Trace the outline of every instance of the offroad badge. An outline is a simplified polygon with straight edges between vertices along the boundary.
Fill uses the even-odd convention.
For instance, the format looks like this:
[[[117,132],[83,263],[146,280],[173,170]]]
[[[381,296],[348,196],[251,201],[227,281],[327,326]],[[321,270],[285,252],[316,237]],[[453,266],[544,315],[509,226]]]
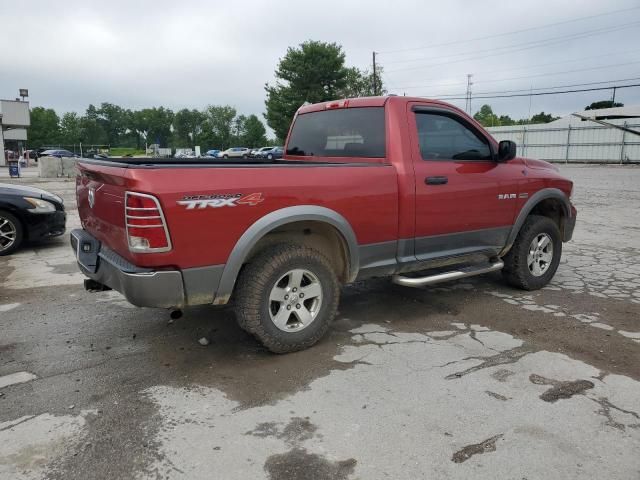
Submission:
[[[233,207],[246,204],[246,205],[255,206],[264,201],[262,193],[254,193],[246,195],[240,193],[236,194],[216,194],[204,195],[186,196],[176,204],[185,206],[187,210],[212,208]]]

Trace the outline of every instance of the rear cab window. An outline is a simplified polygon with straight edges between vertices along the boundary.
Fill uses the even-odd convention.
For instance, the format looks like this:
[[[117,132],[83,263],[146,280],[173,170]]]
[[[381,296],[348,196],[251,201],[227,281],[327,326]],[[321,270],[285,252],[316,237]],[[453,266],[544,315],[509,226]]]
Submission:
[[[311,112],[298,115],[292,128],[286,148],[286,155],[299,157],[352,158],[385,158],[386,154],[385,127],[385,113],[384,106],[378,107],[362,107],[333,109]]]

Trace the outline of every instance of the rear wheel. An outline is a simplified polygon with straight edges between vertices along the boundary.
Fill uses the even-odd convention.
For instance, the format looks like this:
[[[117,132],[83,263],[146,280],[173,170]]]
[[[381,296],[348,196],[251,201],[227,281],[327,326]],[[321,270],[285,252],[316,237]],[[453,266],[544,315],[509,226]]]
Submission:
[[[24,237],[24,233],[22,225],[16,217],[8,212],[0,210],[0,256],[7,255],[16,250],[21,244]]]
[[[236,296],[236,313],[240,326],[254,335],[266,348],[275,353],[285,353],[305,349],[316,343],[326,332],[336,313],[339,297],[339,283],[330,263],[320,252],[303,246],[292,244],[280,244],[265,250],[252,260],[243,270],[238,281]]]
[[[268,160],[273,160],[273,158],[274,158],[272,154],[268,154],[267,156]]]
[[[243,159],[247,159],[248,157],[248,155],[244,154],[242,157]]]
[[[227,154],[224,154],[223,157],[224,159],[228,159],[229,158]]]
[[[560,231],[556,223],[547,217],[532,215],[528,217],[517,236],[513,246],[503,260],[505,264],[503,274],[508,283],[519,288],[527,290],[534,290],[544,287],[553,277],[559,265],[562,249],[562,243]]]

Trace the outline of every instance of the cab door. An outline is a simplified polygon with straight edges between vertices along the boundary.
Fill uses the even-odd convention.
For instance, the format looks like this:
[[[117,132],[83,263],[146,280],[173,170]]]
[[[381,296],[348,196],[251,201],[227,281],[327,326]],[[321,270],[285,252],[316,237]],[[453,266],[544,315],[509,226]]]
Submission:
[[[497,147],[494,141],[473,121],[456,110],[439,104],[432,106],[419,103],[408,103],[409,126],[412,145],[412,159],[415,177],[415,253],[418,260],[427,260],[476,253],[486,253],[489,257],[499,252],[504,246],[515,216],[518,193],[518,182],[522,175],[522,166],[516,161],[501,163],[496,162]]]

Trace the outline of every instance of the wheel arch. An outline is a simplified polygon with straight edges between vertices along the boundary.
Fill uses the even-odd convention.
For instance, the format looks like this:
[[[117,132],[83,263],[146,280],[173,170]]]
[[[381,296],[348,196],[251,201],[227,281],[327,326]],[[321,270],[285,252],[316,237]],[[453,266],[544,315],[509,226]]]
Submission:
[[[307,235],[306,230],[315,230],[316,238],[311,240],[317,243],[323,235],[330,236],[332,231],[336,236],[335,240],[339,242],[342,251],[343,263],[341,267],[339,259],[329,258],[336,267],[343,268],[345,272],[338,272],[340,279],[346,282],[352,281],[356,278],[359,267],[359,256],[356,236],[348,221],[339,213],[325,207],[310,205],[300,205],[277,210],[266,215],[255,222],[247,229],[236,243],[230,254],[221,277],[214,299],[214,304],[218,305],[227,303],[233,291],[239,273],[243,265],[262,249],[279,241],[291,240],[291,236],[286,234],[294,232],[303,236]],[[318,228],[312,229],[315,224]],[[299,243],[310,244],[303,241]],[[329,237],[326,241],[331,242]]]
[[[546,188],[537,192],[531,196],[521,209],[517,216],[508,236],[505,248],[500,252],[500,256],[504,256],[511,249],[516,238],[527,218],[530,214],[545,216],[550,218],[557,224],[564,241],[565,237],[565,226],[567,219],[571,219],[572,213],[571,206],[567,197],[562,191],[556,188]]]

